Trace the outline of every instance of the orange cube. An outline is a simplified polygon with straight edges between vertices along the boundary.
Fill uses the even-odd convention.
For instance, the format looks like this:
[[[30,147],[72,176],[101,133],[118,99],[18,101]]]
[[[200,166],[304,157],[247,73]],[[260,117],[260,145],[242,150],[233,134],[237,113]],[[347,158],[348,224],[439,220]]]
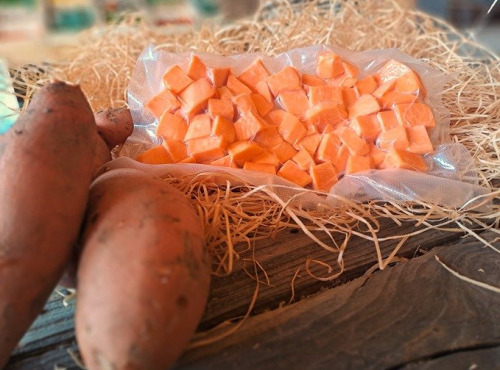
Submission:
[[[341,142],[337,135],[333,133],[324,134],[323,135],[319,144],[316,155],[316,159],[321,162],[332,162],[332,163],[336,161],[338,156],[339,148],[341,146]]]
[[[397,91],[393,90],[388,92],[382,96],[379,100],[380,103],[383,108],[388,108],[392,109],[395,105],[415,103],[418,99],[416,95],[405,93],[401,93]]]
[[[172,159],[173,162],[176,163],[181,161],[187,158],[187,149],[185,143],[181,141],[168,139],[167,140],[166,138],[162,144],[165,148]]]
[[[297,150],[289,143],[285,141],[283,141],[283,142],[271,148],[271,152],[275,154],[281,163],[284,163],[292,158],[297,152]]]
[[[208,100],[214,96],[215,92],[214,88],[206,78],[201,78],[191,84],[180,93],[180,98],[183,104],[183,108],[188,115],[191,116],[197,113],[202,109],[206,109],[208,104]]]
[[[381,165],[385,158],[386,152],[379,149],[376,145],[372,144],[370,144],[370,152],[369,154],[372,160],[372,163],[374,168],[379,168],[380,164]]]
[[[163,80],[165,87],[174,93],[178,94],[191,84],[194,81],[187,75],[186,75],[178,65],[175,65],[169,69],[163,76]]]
[[[156,130],[156,134],[165,139],[170,139],[183,141],[186,134],[188,127],[186,122],[181,116],[173,114],[166,112],[161,117]]]
[[[265,148],[270,148],[282,143],[284,141],[279,132],[277,126],[268,126],[257,133],[253,139],[256,143]]]
[[[282,91],[293,90],[297,90],[301,89],[301,79],[299,74],[297,70],[293,67],[287,66],[280,71],[274,74],[269,76],[266,81],[273,96],[278,96]]]
[[[352,119],[358,116],[370,115],[370,114],[380,112],[380,106],[376,98],[371,95],[361,95],[352,105],[348,110],[349,112],[349,118]]]
[[[271,165],[275,167],[275,169],[279,167],[281,163],[279,159],[275,153],[268,151],[266,151],[262,153],[253,158],[252,162],[257,163]]]
[[[352,174],[370,170],[372,168],[370,156],[350,155],[349,155],[346,166],[345,171],[346,174]]]
[[[333,164],[329,162],[325,162],[320,164],[311,166],[309,173],[312,180],[313,189],[328,192],[331,188],[338,180],[337,175],[337,171]]]
[[[358,136],[363,137],[367,141],[374,141],[378,136],[381,130],[381,128],[376,115],[372,114],[367,116],[359,116],[352,119],[349,126],[351,128],[355,131]]]
[[[210,165],[216,166],[227,167],[237,168],[237,167],[232,160],[230,155],[226,155],[224,156],[219,158],[215,160],[210,162]]]
[[[267,116],[268,120],[269,123],[277,126],[281,123],[285,115],[291,114],[281,109],[277,109],[270,112],[269,112]]]
[[[197,56],[193,54],[188,65],[187,74],[191,79],[196,80],[207,77],[207,70],[205,65],[198,56]]]
[[[256,59],[253,63],[242,72],[238,77],[238,79],[253,90],[257,91],[256,87],[259,82],[264,81],[270,75],[267,69],[264,65],[261,59]]]
[[[289,160],[284,163],[282,167],[278,170],[277,175],[287,180],[296,184],[301,187],[304,187],[311,183],[312,179],[306,171],[300,169],[298,165],[291,160]]]
[[[160,93],[156,95],[150,100],[146,104],[146,106],[156,118],[160,118],[163,113],[166,112],[172,113],[173,112],[180,108],[181,104],[177,98],[172,92],[167,89],[163,89]]]
[[[358,81],[355,85],[359,95],[370,94],[372,94],[378,86],[376,81],[373,75],[368,75],[368,76]]]
[[[349,63],[345,62],[342,63],[344,70],[344,74],[349,77],[351,77],[357,79],[358,73],[359,71],[357,67]]]
[[[188,127],[184,140],[187,141],[193,139],[205,137],[211,135],[211,117],[207,114],[199,114],[192,119]]]
[[[358,97],[358,95],[356,89],[352,88],[342,88],[342,96],[345,108],[349,110],[352,105],[357,101]]]
[[[426,154],[434,152],[433,146],[430,140],[426,127],[419,125],[420,126],[407,127],[406,129],[408,138],[410,144],[407,150],[413,153],[420,154]]]
[[[337,134],[342,143],[346,146],[349,151],[351,155],[363,156],[369,154],[369,147],[366,141],[357,135],[355,131],[347,127],[341,127],[337,132]]]
[[[221,116],[216,116],[212,124],[212,128],[211,135],[223,137],[227,143],[231,143],[235,141],[236,136],[233,122],[232,122]]]
[[[251,93],[245,93],[243,94],[237,95],[232,98],[233,105],[234,104],[235,104],[239,114],[241,115],[245,115],[249,113],[250,112],[257,113],[257,109],[251,97]]]
[[[314,156],[321,140],[322,136],[322,135],[318,133],[313,133],[315,134],[308,135],[303,138],[297,143],[296,148],[300,150],[300,149],[304,149],[308,151],[310,154]]]
[[[307,134],[307,130],[303,123],[294,115],[290,113],[286,113],[288,114],[284,115],[282,120],[278,127],[278,131],[284,140],[292,144],[292,145],[303,138]]]
[[[226,140],[220,136],[212,136],[208,137],[194,139],[187,141],[187,152],[189,156],[195,157],[198,163],[211,162],[226,155],[226,151],[225,151],[227,144]]]
[[[266,81],[264,80],[256,84],[255,88],[257,93],[261,95],[269,102],[274,105],[274,98],[272,94]]]
[[[162,145],[158,145],[147,150],[137,156],[136,160],[142,163],[151,164],[163,164],[174,163],[171,157],[167,151]]]
[[[233,95],[248,94],[249,94],[253,91],[243,83],[231,73],[228,76],[227,81],[227,85],[226,85],[233,94]]]
[[[299,150],[297,154],[292,157],[292,160],[298,165],[301,170],[305,170],[308,171],[311,166],[315,164],[315,162],[313,158],[309,152],[303,149]]]
[[[274,107],[274,103],[269,102],[265,97],[260,94],[256,93],[252,93],[250,96],[253,103],[256,108],[259,115],[263,117],[267,115]]]
[[[337,104],[333,103],[319,103],[319,104],[308,109],[306,113],[306,118],[308,122],[314,124],[321,133],[325,128],[328,124],[335,126],[339,124],[344,122],[348,117],[347,113],[343,107]]]
[[[415,126],[422,125],[428,128],[433,128],[436,124],[432,111],[428,105],[421,103],[414,103],[412,104],[402,104],[396,105],[394,109],[401,122],[406,126]]]
[[[293,91],[282,91],[279,95],[279,101],[285,110],[303,119],[309,107],[309,101],[306,94],[303,90],[297,90]]]
[[[244,162],[251,161],[256,157],[264,152],[265,150],[254,142],[246,141],[238,141],[233,143],[228,146],[227,150],[233,161],[243,164]]]
[[[308,74],[302,74],[301,80],[302,84],[310,86],[321,86],[326,84],[324,80],[317,76]]]
[[[228,77],[232,69],[225,67],[218,68],[214,67],[215,68],[209,68],[208,71],[208,76],[211,81],[216,88],[219,88],[225,86],[227,82]]]
[[[309,100],[311,105],[316,105],[320,103],[333,103],[339,105],[344,106],[343,93],[341,88],[337,86],[331,86],[326,85],[322,86],[311,86],[309,89]]]
[[[401,93],[408,94],[414,94],[420,96],[423,100],[426,95],[426,91],[417,74],[413,71],[409,71],[396,79],[395,84],[395,90]]]
[[[404,64],[398,61],[392,59],[387,62],[375,73],[375,77],[380,84],[382,84],[388,81],[396,79],[411,71],[411,68]]]
[[[399,150],[403,150],[407,149],[410,144],[406,132],[405,127],[399,126],[392,129],[386,131],[382,131],[379,136],[377,140],[377,146],[381,149],[386,151],[392,148],[395,148]]]
[[[272,174],[276,174],[276,167],[271,164],[257,163],[248,161],[243,163],[243,169],[248,170],[262,172]]]
[[[226,99],[208,99],[208,113],[213,120],[217,116],[221,116],[229,120],[233,120],[234,116],[234,107],[231,101]]]
[[[345,171],[347,165],[347,161],[349,156],[349,151],[345,145],[341,145],[338,150],[335,160],[332,162],[335,167],[339,172],[341,171]]]
[[[397,127],[401,125],[400,124],[397,118],[395,113],[391,110],[386,110],[388,111],[382,111],[378,113],[377,112],[377,117],[380,124],[380,126],[383,131],[387,131]]]
[[[227,86],[223,86],[216,89],[216,95],[219,99],[226,100],[232,100],[233,96],[233,94],[229,89]]]
[[[317,62],[317,67],[316,71],[318,76],[325,79],[329,78],[333,78],[343,74],[344,72],[344,67],[341,59],[336,53],[329,51],[319,54]]]
[[[402,150],[391,148],[387,153],[383,163],[381,164],[380,168],[399,168],[418,171],[426,172],[428,168],[422,156],[421,155]]]
[[[240,141],[245,140],[251,140],[261,131],[267,127],[266,123],[256,114],[250,110],[246,115],[239,118],[234,124],[234,128],[236,136],[236,140]]]
[[[393,90],[393,89],[395,85],[395,80],[390,80],[383,83],[375,89],[375,91],[371,94],[375,97],[379,99],[383,97],[382,96]]]

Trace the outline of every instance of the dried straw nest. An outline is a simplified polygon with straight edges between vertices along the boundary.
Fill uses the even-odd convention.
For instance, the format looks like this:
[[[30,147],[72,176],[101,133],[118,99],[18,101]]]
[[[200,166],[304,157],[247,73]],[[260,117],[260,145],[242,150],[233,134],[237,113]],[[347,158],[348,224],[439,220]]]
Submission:
[[[360,51],[369,49],[398,48],[452,77],[443,94],[444,105],[450,110],[451,140],[464,144],[473,155],[482,178],[482,185],[492,190],[474,209],[449,209],[438,205],[416,202],[401,204],[372,202],[361,204],[345,200],[343,207],[312,212],[282,201],[266,188],[232,184],[229,178],[225,187],[215,183],[210,176],[202,175],[186,178],[165,178],[189,195],[205,222],[207,240],[215,259],[214,274],[229,275],[239,257],[233,245],[246,242],[250,248],[256,240],[267,238],[285,228],[300,228],[319,244],[337,256],[338,265],[330,275],[318,279],[334,279],[342,272],[343,264],[342,256],[352,234],[368,240],[377,251],[380,268],[384,268],[408,239],[430,228],[439,228],[453,232],[465,232],[478,238],[486,245],[500,252],[495,240],[483,240],[475,229],[492,229],[499,234],[500,166],[500,61],[498,57],[471,41],[445,22],[418,11],[405,9],[392,1],[307,1],[296,5],[284,0],[267,1],[252,20],[245,20],[232,25],[206,26],[196,31],[174,33],[152,27],[135,16],[127,17],[118,24],[91,30],[81,35],[79,45],[68,53],[67,61],[49,65],[43,73],[34,73],[33,68],[20,68],[16,70],[18,81],[24,81],[24,93],[28,99],[37,86],[54,77],[80,84],[88,96],[94,110],[125,105],[127,85],[137,58],[147,44],[154,43],[159,49],[176,52],[191,50],[228,55],[249,52],[258,52],[273,56],[290,49],[317,44],[329,44]],[[380,218],[390,218],[397,224],[409,223],[425,227],[411,234],[393,235],[394,249],[384,260],[379,247]],[[345,235],[343,244],[323,243],[315,237],[314,231]],[[496,204],[486,211],[480,210],[479,205],[492,201]],[[312,261],[305,261],[306,271]]]

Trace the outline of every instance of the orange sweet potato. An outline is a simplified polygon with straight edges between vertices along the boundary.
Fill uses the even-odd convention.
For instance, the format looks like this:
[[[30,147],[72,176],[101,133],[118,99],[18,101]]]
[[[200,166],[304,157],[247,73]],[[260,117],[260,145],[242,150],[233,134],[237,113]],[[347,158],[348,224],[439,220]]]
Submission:
[[[79,263],[77,284],[78,298],[76,306],[75,323],[76,335],[82,357],[88,369],[167,369],[178,358],[194,332],[204,310],[208,295],[210,276],[210,264],[204,245],[202,223],[185,195],[160,179],[133,169],[117,169],[100,176],[91,186],[86,220],[81,241],[83,248]]]
[[[128,108],[110,108],[106,110],[95,113],[95,119],[99,135],[105,140],[109,148],[111,149],[118,145],[123,144],[126,140],[133,132],[134,126],[131,114]]]
[[[42,310],[46,300],[60,279],[76,242],[84,215],[88,197],[88,190],[95,168],[93,157],[96,153],[94,144],[99,137],[93,113],[84,95],[78,86],[71,86],[61,82],[56,82],[47,85],[35,94],[31,102],[10,131],[0,136],[0,201],[3,216],[0,228],[0,368],[4,367],[11,352],[37,315]]]

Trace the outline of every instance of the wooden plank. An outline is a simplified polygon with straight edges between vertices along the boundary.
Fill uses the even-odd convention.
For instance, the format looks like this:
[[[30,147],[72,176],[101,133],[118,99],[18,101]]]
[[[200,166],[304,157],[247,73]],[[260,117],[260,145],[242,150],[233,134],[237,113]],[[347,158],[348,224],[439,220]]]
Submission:
[[[441,354],[438,358],[424,359],[406,365],[401,368],[401,370],[431,370],[454,369],[467,369],[471,370],[488,369],[500,369],[500,346],[496,346],[489,348],[482,348],[465,351],[454,352],[447,354]]]
[[[303,266],[307,257],[333,263],[337,257],[315,245],[304,233],[283,232],[275,239],[255,243],[255,258],[264,266],[270,277],[272,286],[262,286],[255,309],[253,313],[257,314],[266,310],[277,308],[281,302],[289,301],[291,294],[290,283],[297,268]],[[47,305],[45,314],[39,317],[22,341],[23,346],[16,351],[11,361],[11,365],[23,363],[26,359],[43,355],[52,361],[56,359],[65,364],[68,357],[65,348],[74,343],[73,320],[74,306],[63,307],[59,297],[53,296]],[[236,265],[234,273],[227,277],[213,279],[210,298],[206,311],[199,330],[205,330],[226,320],[245,314],[255,288],[255,282],[244,272],[242,263]],[[345,272],[340,278],[330,282],[320,282],[302,272],[296,280],[295,289],[297,297],[306,296],[327,288],[336,286],[361,275],[377,262],[374,247],[361,238],[353,237],[350,242],[345,255]],[[398,254],[410,258],[418,248],[427,249],[458,240],[460,234],[429,230],[415,238],[409,240]],[[389,220],[383,220],[381,226],[383,235],[403,234],[416,229],[411,224],[399,227]],[[394,246],[394,242],[381,243],[383,254],[388,255]],[[317,266],[311,269],[318,274],[325,274],[325,268]],[[241,254],[241,259],[252,257],[251,250]],[[325,235],[319,238],[327,242]]]
[[[435,254],[449,267],[466,276],[498,287],[500,283],[500,259],[498,253],[474,240],[469,239],[450,248],[439,247],[424,255],[368,277],[363,277],[287,307],[250,318],[237,334],[210,345],[189,351],[180,359],[176,369],[216,369],[225,368],[254,369],[282,369],[297,368],[320,369],[326,368],[347,369],[363,369],[398,368],[422,359],[438,358],[442,354],[473,350],[479,348],[500,346],[500,294],[479,287],[459,279],[443,268],[435,259]],[[491,232],[482,235],[489,240],[494,240],[498,235]],[[490,363],[484,368],[495,368],[494,363]],[[495,244],[500,246],[498,239]]]

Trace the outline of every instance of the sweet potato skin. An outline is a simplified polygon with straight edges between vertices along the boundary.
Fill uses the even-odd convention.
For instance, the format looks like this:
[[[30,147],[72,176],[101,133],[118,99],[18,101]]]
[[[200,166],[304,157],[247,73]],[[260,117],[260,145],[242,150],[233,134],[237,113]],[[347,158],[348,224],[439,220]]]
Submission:
[[[79,87],[57,82],[41,88],[15,124],[8,132],[0,137],[0,202],[2,209],[0,216],[0,369],[4,366],[11,352],[40,311],[62,274],[78,235],[85,211],[88,195],[88,189],[92,179],[97,131],[92,111]]]
[[[76,334],[81,354],[88,369],[168,369],[179,356],[193,334],[204,311],[209,289],[210,267],[204,244],[202,224],[185,195],[163,181],[141,171],[130,169],[117,169],[104,174],[95,180],[91,187],[89,203],[81,241],[82,251],[78,268],[77,283],[78,295],[75,320]]]
[[[116,146],[123,144],[132,133],[134,128],[133,121],[129,108],[121,107],[123,108],[110,108],[106,110],[98,112],[95,115],[96,122],[100,136],[105,140],[111,150]]]

